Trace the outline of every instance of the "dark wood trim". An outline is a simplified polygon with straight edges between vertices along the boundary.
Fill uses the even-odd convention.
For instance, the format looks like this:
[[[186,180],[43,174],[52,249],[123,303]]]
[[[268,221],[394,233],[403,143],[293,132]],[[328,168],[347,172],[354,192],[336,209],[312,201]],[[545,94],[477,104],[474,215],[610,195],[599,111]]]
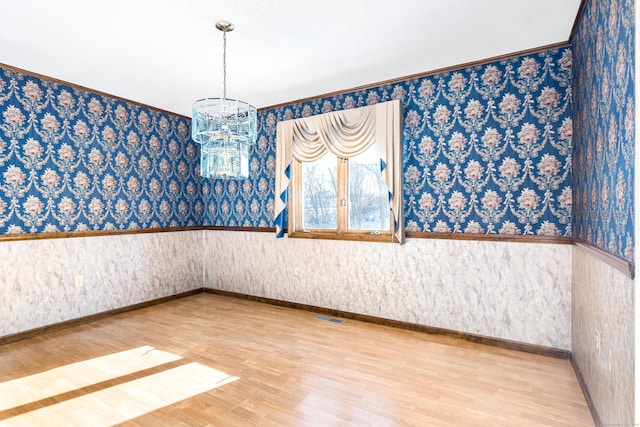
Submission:
[[[567,244],[573,244],[572,237],[555,236],[515,235],[493,234],[450,233],[438,232],[406,232],[406,238],[425,239],[469,240],[486,241],[501,241],[521,243]],[[328,234],[320,236],[319,234],[309,233],[298,233],[290,234],[286,228],[284,233],[293,238],[310,238],[336,240],[371,241],[391,242],[390,238],[387,235],[380,238],[348,238],[348,236],[340,236]],[[203,230],[224,231],[267,232],[270,233],[275,233],[275,228],[247,227],[206,226],[205,226],[204,225]]]
[[[388,232],[381,233],[378,235],[365,232],[349,232],[339,233],[332,231],[333,232],[310,231],[297,231],[295,232],[288,232],[287,234],[289,238],[313,239],[324,240],[353,241],[387,243],[397,243],[397,239]]]
[[[572,243],[572,237],[556,236],[517,235],[495,234],[483,234],[461,233],[429,232],[405,232],[407,238],[432,239],[465,240],[492,241],[501,241],[523,243],[568,244]]]
[[[610,253],[582,240],[574,238],[574,246],[595,257],[606,263],[617,270],[623,273],[629,278],[634,279],[635,277],[635,263],[626,259]]]
[[[578,239],[561,236],[544,236],[485,234],[455,233],[420,232],[407,232],[405,236],[409,239],[439,239],[473,241],[492,241],[522,243],[559,244],[572,244],[595,256],[626,275],[632,279],[635,279],[635,264],[625,259],[609,253]],[[214,226],[193,226],[189,227],[159,228],[126,230],[104,230],[23,234],[8,234],[0,235],[0,242],[70,238],[108,236],[191,231],[203,230],[220,231],[275,233],[275,228],[261,227],[236,227]]]
[[[217,226],[205,226],[201,228],[205,230],[224,231],[233,231],[254,232],[258,232],[275,233],[275,228],[265,227],[239,227]]]
[[[598,413],[585,381],[581,371],[572,353],[569,358],[572,367],[576,376],[581,389],[583,393],[584,397],[593,419],[596,427],[605,427],[601,420]]]
[[[36,240],[40,240],[66,238],[91,237],[104,236],[139,234],[174,232],[200,230],[204,229],[200,226],[194,226],[190,227],[177,227],[155,228],[141,229],[119,230],[98,230],[88,231],[66,232],[37,233],[25,234],[8,234],[0,235],[0,242],[13,241]]]
[[[190,227],[174,227],[139,229],[123,230],[94,230],[69,232],[36,233],[14,234],[6,234],[0,235],[0,242],[8,241],[39,240],[65,238],[90,237],[135,234],[142,234],[200,230],[275,233],[275,228],[269,227],[239,227],[217,226],[192,226]],[[537,243],[572,244],[572,238],[560,236],[544,236],[485,234],[457,233],[427,232],[406,232],[406,238],[427,239],[468,240],[491,241],[503,241],[523,243]],[[345,240],[367,240],[365,239],[341,239]],[[295,237],[312,237],[299,235]]]
[[[569,39],[569,43],[573,43],[576,34],[580,23],[584,14],[586,6],[588,0],[581,0],[581,2],[575,19],[570,34]]]
[[[437,69],[425,72],[395,78],[379,82],[364,85],[352,88],[327,93],[265,107],[257,108],[259,112],[315,100],[321,98],[326,98],[341,95],[347,93],[362,91],[381,86],[393,84],[404,81],[421,78],[437,74],[483,65],[490,63],[538,53],[548,50],[569,47],[569,42],[565,41],[529,49],[469,62]]]
[[[193,290],[99,313],[65,321],[5,336],[0,337],[0,346],[6,344],[81,325],[119,314],[160,304],[173,300],[203,293],[207,293],[246,300],[289,308],[301,310],[354,320],[401,329],[459,339],[475,343],[562,359],[567,359],[571,356],[569,351],[507,340],[471,334],[440,328],[416,324],[338,310],[303,304],[210,288],[199,288]]]
[[[560,236],[512,235],[492,234],[455,233],[433,232],[406,232],[406,239],[435,239],[473,241],[486,241],[520,243],[557,244],[574,245],[595,256],[626,275],[631,279],[635,279],[635,264],[625,259],[609,253],[583,241],[572,237]],[[202,228],[206,230],[231,231],[262,232],[275,233],[275,229],[271,228],[208,226]],[[296,233],[291,238],[298,238],[369,241],[365,239],[357,239],[340,238],[329,235],[320,237],[316,234]]]
[[[111,94],[66,81],[30,71],[6,64],[0,62],[0,68],[6,69],[33,77],[68,86],[80,90],[87,91],[91,93],[114,99],[141,107],[154,110],[166,114],[188,119],[192,119],[190,117],[146,104]]]
[[[437,69],[425,72],[395,78],[351,88],[309,97],[269,106],[258,108],[257,111],[261,112],[267,110],[305,102],[320,98],[332,97],[347,93],[365,90],[381,86],[424,77],[486,64],[493,62],[510,59],[517,57],[539,53],[548,50],[566,47],[571,43],[573,36],[573,30],[570,39],[566,42],[561,42],[487,58]],[[33,77],[68,86],[77,89],[86,91],[103,96],[108,97],[145,108],[151,109],[163,113],[189,119],[190,117],[132,100],[52,77],[6,64],[0,62],[0,68],[6,69],[24,74]],[[582,0],[576,23],[574,23],[574,30],[584,7],[586,0]]]
[[[199,288],[194,290],[188,291],[173,295],[139,303],[90,315],[53,324],[33,329],[26,331],[0,337],[0,346],[10,343],[39,336],[45,334],[58,331],[72,327],[81,325],[119,314],[144,308],[164,303],[169,301],[186,297],[202,293],[204,288]]]
[[[570,351],[506,340],[471,334],[440,328],[416,324],[338,310],[291,302],[256,296],[205,287],[203,291],[207,293],[257,302],[289,308],[307,311],[380,325],[434,335],[440,335],[486,345],[562,359],[569,359]]]

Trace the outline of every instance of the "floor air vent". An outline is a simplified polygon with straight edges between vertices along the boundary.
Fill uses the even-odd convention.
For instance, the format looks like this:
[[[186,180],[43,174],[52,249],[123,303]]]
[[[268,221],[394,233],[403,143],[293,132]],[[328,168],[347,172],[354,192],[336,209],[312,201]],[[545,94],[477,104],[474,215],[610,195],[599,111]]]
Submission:
[[[314,318],[317,320],[319,320],[333,323],[340,324],[344,323],[344,320],[330,317],[322,315],[319,315]]]

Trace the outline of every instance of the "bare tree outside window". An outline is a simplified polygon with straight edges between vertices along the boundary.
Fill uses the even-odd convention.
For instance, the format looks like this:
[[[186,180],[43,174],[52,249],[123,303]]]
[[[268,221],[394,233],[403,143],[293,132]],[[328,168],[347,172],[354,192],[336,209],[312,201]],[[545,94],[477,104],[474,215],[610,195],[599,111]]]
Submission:
[[[337,227],[337,159],[335,155],[327,153],[320,160],[313,162],[303,162],[302,167],[303,205],[302,209],[303,227],[306,229],[324,229],[335,230]]]
[[[361,230],[388,231],[390,227],[390,210],[388,190],[380,171],[380,160],[374,148],[372,147],[365,152],[358,156],[349,159],[348,207],[349,211],[348,230]]]
[[[338,193],[338,157],[328,152],[319,161],[302,163],[302,192],[303,196],[302,217],[303,228],[307,230],[338,230],[339,217],[338,213],[339,205],[343,205],[348,211],[346,230],[375,231],[390,231],[390,209],[387,186],[381,175],[380,168],[380,160],[373,146],[362,154],[342,161],[346,164],[347,181],[347,194],[339,197]],[[341,204],[340,197],[347,197]],[[346,227],[342,224],[341,229]]]

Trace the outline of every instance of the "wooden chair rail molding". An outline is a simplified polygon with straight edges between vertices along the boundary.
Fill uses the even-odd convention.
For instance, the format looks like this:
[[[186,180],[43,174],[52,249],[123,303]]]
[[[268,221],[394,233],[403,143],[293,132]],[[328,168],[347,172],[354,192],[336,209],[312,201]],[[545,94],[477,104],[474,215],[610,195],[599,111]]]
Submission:
[[[631,279],[635,279],[635,263],[623,258],[610,253],[594,246],[580,239],[573,238],[573,244],[580,249],[598,258],[624,274]]]
[[[485,241],[552,244],[571,244],[592,255],[624,274],[631,279],[635,279],[635,263],[607,252],[577,238],[560,236],[511,235],[456,233],[422,232],[407,232],[405,236],[409,239],[445,239],[452,240]],[[13,234],[0,235],[0,242],[28,240],[38,240],[64,238],[89,237],[135,234],[187,231],[198,230],[229,231],[275,233],[275,228],[263,227],[237,227],[215,226],[192,226],[190,227],[156,228],[128,230],[101,230],[70,232]]]
[[[203,230],[203,226],[191,226],[189,227],[177,227],[157,228],[139,229],[117,230],[93,230],[69,232],[32,233],[18,234],[8,234],[0,235],[0,242],[12,241],[39,240],[66,238],[108,236],[136,234],[162,233],[167,232],[189,231],[198,230]]]
[[[237,231],[252,232],[275,233],[276,232],[275,228],[271,227],[238,227],[216,226],[205,226],[201,228],[205,230],[224,231]]]
[[[572,244],[572,237],[556,236],[519,235],[493,234],[452,233],[438,232],[406,232],[406,238],[446,239],[453,240],[466,240],[489,241],[517,242],[520,243],[536,243],[559,244]]]

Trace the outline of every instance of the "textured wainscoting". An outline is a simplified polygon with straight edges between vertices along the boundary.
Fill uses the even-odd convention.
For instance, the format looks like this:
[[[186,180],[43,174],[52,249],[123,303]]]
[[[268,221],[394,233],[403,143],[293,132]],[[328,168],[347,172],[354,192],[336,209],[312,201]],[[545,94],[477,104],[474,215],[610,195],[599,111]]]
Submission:
[[[22,332],[64,321],[168,296],[202,287],[202,231],[188,231],[41,240],[29,240],[0,243],[0,336]],[[84,287],[75,288],[75,278],[78,274],[84,277]]]
[[[270,233],[206,230],[204,240],[204,259],[213,259],[217,262],[205,263],[205,287],[362,314],[566,350],[570,350],[571,340],[570,310],[571,246],[554,244],[421,239],[411,239],[403,246],[382,243],[278,238]]]
[[[586,385],[598,415],[603,425],[633,425],[634,409],[634,280],[578,247],[574,245],[572,261],[572,357]]]

